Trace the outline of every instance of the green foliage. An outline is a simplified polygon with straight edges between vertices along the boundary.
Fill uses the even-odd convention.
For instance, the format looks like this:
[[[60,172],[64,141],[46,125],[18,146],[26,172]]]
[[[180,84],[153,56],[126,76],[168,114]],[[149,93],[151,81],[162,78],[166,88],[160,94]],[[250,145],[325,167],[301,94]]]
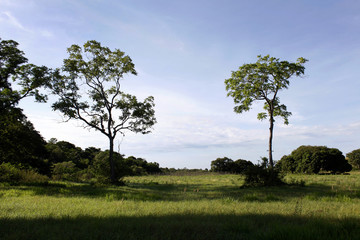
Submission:
[[[84,150],[67,141],[58,141],[54,138],[49,140],[46,146],[48,153],[48,161],[52,168],[52,178],[56,180],[64,180],[78,182],[91,182],[96,180],[102,183],[109,183],[109,176],[110,166],[110,162],[108,161],[109,155],[109,151],[101,151],[99,148],[89,147]],[[149,163],[144,159],[131,156],[126,158],[115,152],[116,164],[115,162],[116,176],[119,179],[125,176],[136,176],[160,173],[162,172],[158,163]]]
[[[68,49],[69,57],[65,59],[62,69],[58,71],[56,76],[50,86],[54,95],[58,96],[58,100],[52,106],[54,110],[59,110],[63,115],[69,119],[79,119],[88,127],[96,130],[107,136],[109,140],[109,154],[110,170],[108,174],[111,175],[112,181],[116,181],[115,170],[115,164],[113,160],[113,152],[114,139],[118,133],[124,135],[124,131],[131,131],[137,133],[148,134],[149,130],[156,122],[154,107],[154,99],[151,95],[142,102],[137,100],[135,96],[122,92],[120,88],[121,84],[120,82],[126,74],[131,74],[136,75],[135,67],[130,57],[118,49],[112,51],[107,47],[103,47],[99,42],[93,41],[89,41],[84,44],[83,48],[77,45],[73,45]]]
[[[37,101],[42,102],[46,100],[46,95],[40,94],[39,88],[48,84],[53,74],[51,70],[44,66],[39,67],[33,64],[27,64],[28,60],[25,56],[24,52],[18,49],[18,42],[11,40],[0,40],[0,112],[2,115],[4,110],[15,107],[19,102],[22,99],[28,96],[34,96]],[[13,90],[11,81],[17,85],[17,90]]]
[[[269,186],[273,186],[284,185],[285,184],[283,180],[284,176],[277,170],[273,168],[263,168],[262,166],[254,165],[256,166],[251,166],[244,172],[245,178],[245,182],[244,186],[247,187],[256,187]]]
[[[360,149],[356,149],[351,152],[346,154],[346,158],[351,165],[355,168],[360,169]]]
[[[52,164],[63,162],[67,162],[71,161],[75,164],[77,168],[82,169],[86,169],[91,163],[97,153],[101,150],[97,148],[88,148],[84,151],[79,147],[77,147],[73,144],[69,142],[65,141],[57,141],[56,139],[52,139],[47,143],[46,147],[49,153],[49,162]]]
[[[27,120],[21,109],[16,108],[20,100],[28,96],[34,96],[37,101],[42,102],[46,100],[46,96],[40,93],[39,89],[49,83],[53,72],[45,66],[39,67],[32,64],[27,64],[28,60],[25,56],[24,52],[18,49],[18,43],[12,40],[0,40],[0,163],[7,162],[16,165],[20,165],[25,168],[34,168],[44,174],[49,174],[50,171],[48,163],[44,160],[46,156],[45,142],[38,132],[34,128],[30,121]],[[13,88],[13,83],[16,86]]]
[[[253,102],[257,100],[265,100],[264,108],[268,112],[261,113],[258,118],[262,119],[268,117],[268,114],[272,114],[274,117],[279,116],[283,117],[287,122],[287,118],[290,114],[284,105],[280,105],[279,99],[277,96],[278,90],[287,89],[290,83],[289,80],[292,75],[300,76],[304,74],[305,69],[303,65],[307,60],[299,57],[296,63],[290,63],[286,61],[281,61],[278,59],[268,55],[263,57],[259,54],[257,63],[249,64],[245,64],[239,67],[238,71],[233,71],[231,78],[225,80],[226,88],[228,96],[232,96],[236,105],[234,109],[235,112],[240,113],[244,111],[249,111]]]
[[[47,152],[45,146],[46,143],[42,137],[34,128],[31,122],[27,120],[27,119],[20,109],[14,108],[5,109],[6,114],[0,114],[0,163],[8,162],[14,165],[20,165],[24,168],[32,168],[36,169],[43,174],[49,174],[50,170],[48,162],[45,160],[47,157]]]
[[[296,163],[294,158],[290,155],[285,155],[280,159],[281,160],[277,162],[276,167],[277,168],[284,172],[288,172],[292,173],[296,172],[297,167],[297,163]]]
[[[229,158],[225,157],[221,158],[218,158],[215,160],[211,162],[211,171],[216,172],[231,172],[233,164],[233,160]]]
[[[241,113],[245,111],[249,111],[253,102],[256,101],[264,101],[264,108],[265,112],[258,113],[258,119],[261,120],[269,118],[270,124],[269,158],[270,167],[274,166],[272,158],[272,136],[274,117],[278,116],[283,118],[285,124],[288,124],[288,118],[291,114],[285,105],[281,104],[278,96],[278,92],[283,89],[287,89],[290,83],[289,79],[294,75],[297,76],[302,76],[305,70],[304,65],[307,60],[303,58],[298,58],[296,63],[291,63],[277,59],[268,55],[263,57],[260,54],[256,63],[241,65],[238,70],[232,72],[231,78],[225,80],[226,89],[228,92],[227,96],[231,96],[233,99],[235,104],[234,111],[237,113]]]
[[[45,176],[40,174],[33,170],[29,169],[20,169],[10,163],[3,163],[1,164],[0,165],[0,182],[7,182],[13,184],[18,184],[23,183],[27,184],[36,183],[47,183],[49,178]]]
[[[90,167],[90,170],[94,175],[98,182],[103,183],[111,183],[112,181],[110,174],[109,176],[110,171],[109,152],[110,151],[105,151],[97,154],[94,159],[93,163]],[[114,161],[115,179],[118,181],[125,176],[130,175],[131,173],[131,169],[127,166],[126,166],[123,158],[120,154],[116,153],[114,153],[113,160]]]
[[[249,167],[253,166],[253,163],[249,161],[241,159],[234,161],[233,160],[226,157],[222,158],[218,158],[215,160],[211,162],[211,171],[214,172],[224,172],[241,174],[245,172]]]
[[[79,170],[76,166],[72,161],[67,161],[69,162],[61,162],[53,164],[52,175],[53,179],[58,180],[64,180],[75,181],[77,180],[75,175]]]
[[[278,163],[278,167],[283,171],[288,172],[307,173],[309,174],[314,173],[318,173],[321,171],[327,171],[333,173],[339,173],[348,172],[352,169],[350,164],[346,160],[341,151],[335,148],[328,148],[324,146],[301,146],[295,150],[288,156],[283,156]]]
[[[131,168],[132,170],[130,174],[128,175],[132,176],[132,175],[136,176],[149,174],[153,174],[160,173],[162,172],[160,168],[158,163],[148,163],[145,159],[141,158],[137,158],[133,156],[130,156],[124,159],[124,161],[125,165]]]

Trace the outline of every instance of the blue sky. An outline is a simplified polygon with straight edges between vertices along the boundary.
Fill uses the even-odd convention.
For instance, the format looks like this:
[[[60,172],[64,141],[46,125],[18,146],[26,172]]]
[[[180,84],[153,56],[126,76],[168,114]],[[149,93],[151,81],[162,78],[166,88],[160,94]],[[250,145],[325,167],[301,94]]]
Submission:
[[[286,0],[221,0],[174,1],[156,0],[90,1],[70,0],[0,0],[0,38],[17,40],[31,63],[59,68],[66,57],[66,48],[73,44],[82,44],[89,40],[97,40],[105,46],[122,50],[132,58],[139,76],[127,76],[123,82],[124,90],[141,98],[151,95],[155,97],[157,122],[152,134],[144,135],[128,133],[123,139],[119,138],[116,144],[121,153],[143,157],[150,161],[159,162],[162,167],[189,168],[209,168],[211,160],[226,156],[235,160],[239,158],[250,160],[255,163],[263,156],[267,156],[268,121],[257,121],[256,116],[262,107],[262,103],[255,104],[251,111],[240,115],[233,112],[233,100],[226,97],[224,80],[241,65],[257,61],[256,56],[269,54],[282,60],[295,61],[299,57],[307,58],[305,77],[291,79],[290,89],[280,92],[280,99],[293,114],[287,127],[280,120],[276,121],[274,136],[274,158],[279,159],[301,145],[324,145],[341,149],[344,154],[360,147],[360,66],[360,2],[356,0],[304,0],[300,1]],[[80,122],[61,123],[61,114],[51,111],[51,98],[47,104],[33,103],[33,99],[26,99],[20,105],[37,130],[48,140],[52,137],[71,142],[83,148],[91,146],[107,149],[107,138],[99,133],[83,129]]]

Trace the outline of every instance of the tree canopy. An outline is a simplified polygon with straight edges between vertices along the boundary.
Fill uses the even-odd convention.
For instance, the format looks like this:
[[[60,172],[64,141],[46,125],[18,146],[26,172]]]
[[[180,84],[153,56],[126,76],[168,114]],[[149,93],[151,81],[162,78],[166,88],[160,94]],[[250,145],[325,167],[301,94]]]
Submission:
[[[241,174],[245,172],[249,167],[253,166],[253,162],[241,159],[234,161],[232,159],[225,157],[221,158],[217,158],[216,160],[211,161],[211,171],[216,172],[224,172]]]
[[[321,171],[326,171],[334,173],[340,173],[347,172],[351,171],[352,167],[345,158],[340,150],[335,148],[329,148],[325,146],[300,146],[300,147],[291,152],[291,154],[283,156],[279,162],[277,163],[277,167],[286,172],[306,173],[309,174],[313,173],[317,174]]]
[[[0,109],[2,113],[5,110],[16,106],[20,100],[28,96],[34,96],[37,101],[42,102],[46,101],[46,95],[40,93],[39,88],[48,84],[52,77],[52,70],[44,66],[37,66],[33,64],[27,64],[28,60],[25,56],[24,52],[18,49],[18,42],[11,40],[0,40]],[[20,88],[17,90],[13,89],[12,82],[14,82]]]
[[[225,80],[226,89],[228,92],[227,96],[231,96],[233,99],[235,104],[234,111],[237,113],[242,113],[245,111],[249,111],[254,101],[264,101],[264,108],[265,112],[258,113],[258,119],[263,120],[269,118],[270,123],[269,150],[269,163],[272,168],[274,165],[272,155],[272,143],[274,118],[278,116],[283,118],[285,124],[288,124],[288,118],[291,114],[284,104],[280,104],[280,100],[278,96],[279,91],[283,89],[287,89],[290,83],[290,79],[293,75],[300,76],[304,74],[305,69],[304,64],[307,60],[301,57],[297,59],[296,63],[291,63],[287,61],[281,61],[277,58],[271,57],[268,55],[263,57],[259,54],[257,63],[245,64],[240,66],[238,70],[232,72],[231,78]]]
[[[351,151],[352,152],[346,154],[346,157],[350,164],[355,168],[360,169],[360,149],[358,149]]]

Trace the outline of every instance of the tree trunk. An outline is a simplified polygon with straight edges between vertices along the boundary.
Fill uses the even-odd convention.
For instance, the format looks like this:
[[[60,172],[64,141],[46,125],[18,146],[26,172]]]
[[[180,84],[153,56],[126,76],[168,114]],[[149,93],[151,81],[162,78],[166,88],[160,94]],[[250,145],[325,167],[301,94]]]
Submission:
[[[114,159],[113,160],[114,146],[114,139],[111,137],[109,137],[110,148],[109,149],[109,159],[110,169],[111,177],[110,175],[111,183],[116,183],[117,181],[115,174]]]
[[[272,154],[273,150],[272,149],[273,130],[274,126],[274,120],[272,107],[269,112],[270,118],[269,116],[270,120],[270,125],[269,129],[270,133],[269,138],[269,160],[270,168],[273,168],[274,166]]]

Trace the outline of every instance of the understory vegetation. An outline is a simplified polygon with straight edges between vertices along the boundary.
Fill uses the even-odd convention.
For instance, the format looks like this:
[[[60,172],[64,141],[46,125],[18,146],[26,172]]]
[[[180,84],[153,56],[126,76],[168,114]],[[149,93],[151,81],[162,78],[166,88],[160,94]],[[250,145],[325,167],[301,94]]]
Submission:
[[[1,182],[0,193],[0,230],[3,239],[166,239],[358,239],[360,232],[360,172],[353,172],[348,175],[306,175],[290,174],[285,177],[287,185],[267,187],[240,188],[244,183],[244,176],[228,174],[206,173],[179,176],[173,175],[140,176],[124,177],[125,186],[95,186],[83,183],[59,182],[50,181],[47,186],[35,185],[24,185],[12,186]]]

